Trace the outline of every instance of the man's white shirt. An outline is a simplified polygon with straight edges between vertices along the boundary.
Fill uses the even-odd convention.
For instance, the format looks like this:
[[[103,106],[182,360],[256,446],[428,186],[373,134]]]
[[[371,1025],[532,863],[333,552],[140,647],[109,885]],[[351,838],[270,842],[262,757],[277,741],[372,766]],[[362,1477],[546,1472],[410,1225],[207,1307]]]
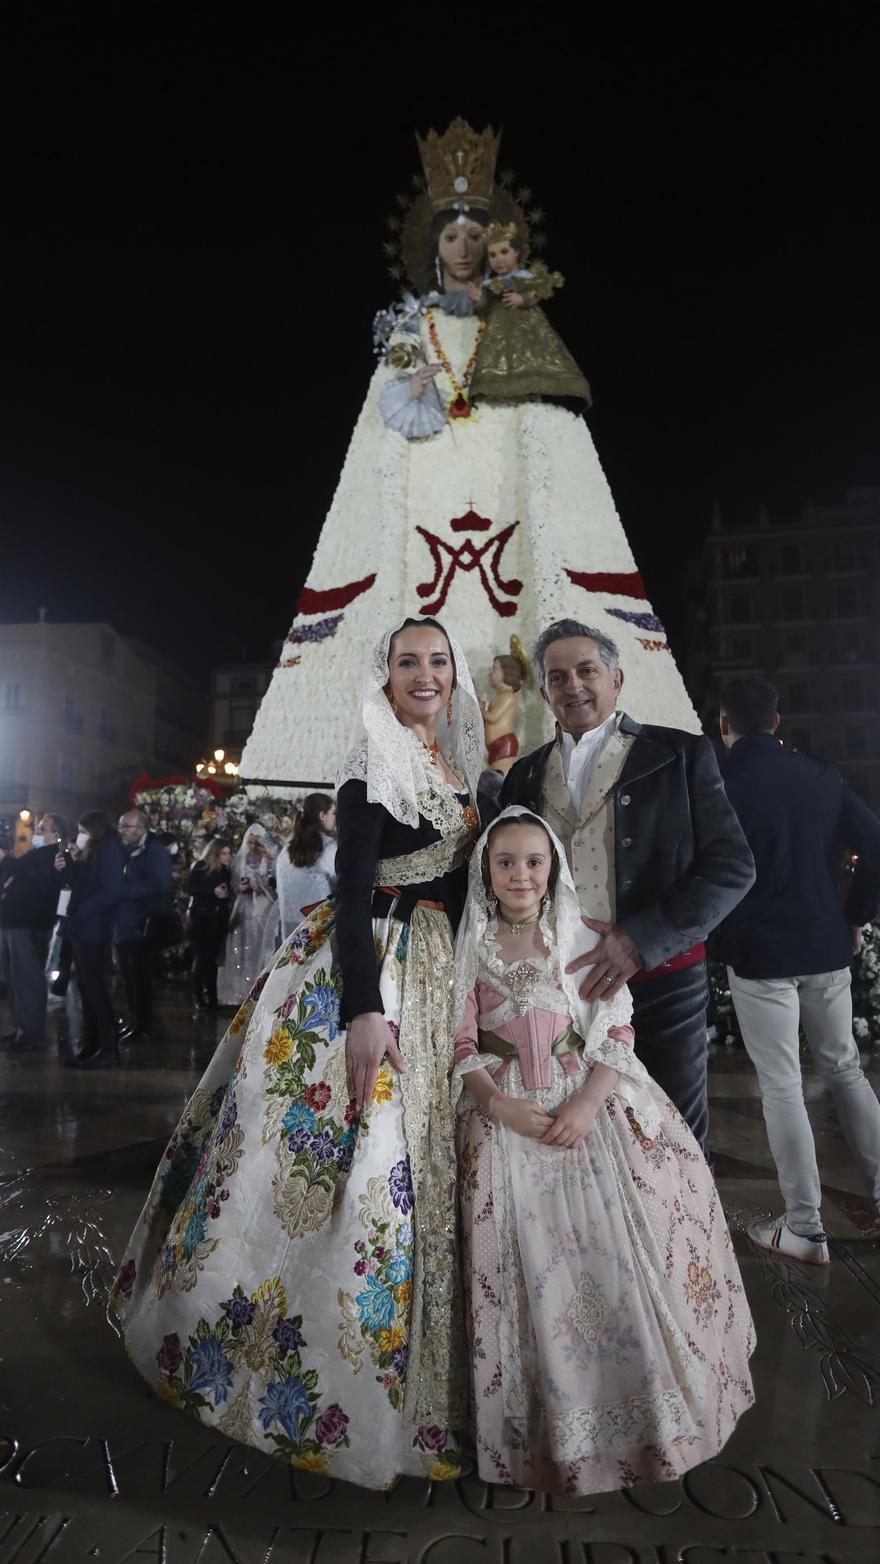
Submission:
[[[585,732],[576,743],[571,734],[560,730],[560,751],[563,771],[571,801],[576,811],[580,814],[583,798],[597,759],[605,742],[617,723],[618,715],[615,711],[603,724],[596,728]]]

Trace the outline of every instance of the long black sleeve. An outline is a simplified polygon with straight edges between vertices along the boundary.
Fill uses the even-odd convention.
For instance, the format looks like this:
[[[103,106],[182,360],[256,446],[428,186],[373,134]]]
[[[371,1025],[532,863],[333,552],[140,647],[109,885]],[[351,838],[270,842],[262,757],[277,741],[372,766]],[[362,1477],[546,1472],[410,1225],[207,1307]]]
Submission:
[[[380,844],[387,815],[380,805],[367,802],[366,783],[351,779],[344,784],[337,795],[336,914],[337,951],[343,982],[341,1014],[344,1023],[365,1012],[384,1012],[379,986],[379,974],[373,939],[372,908],[376,865],[380,855]]]

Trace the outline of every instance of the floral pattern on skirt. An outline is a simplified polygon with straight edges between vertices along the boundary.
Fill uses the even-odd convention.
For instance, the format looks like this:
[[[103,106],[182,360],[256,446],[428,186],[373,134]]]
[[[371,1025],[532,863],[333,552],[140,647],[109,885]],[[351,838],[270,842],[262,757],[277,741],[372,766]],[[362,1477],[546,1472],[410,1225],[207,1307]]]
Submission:
[[[618,1098],[608,1098],[583,1144],[571,1150],[548,1147],[506,1129],[476,1106],[464,1076],[458,1127],[466,1295],[469,1303],[472,1416],[481,1478],[572,1496],[671,1478],[718,1453],[753,1396],[748,1360],[754,1345],[752,1321],[717,1191],[699,1148],[673,1105],[653,1086],[662,1111],[661,1129],[650,1141]],[[515,1062],[505,1076],[505,1090],[554,1111],[583,1084],[584,1076],[569,1076],[554,1058],[550,1088],[526,1093]]]
[[[419,1239],[401,1078],[386,1063],[380,1071],[371,1106],[360,1122],[348,1098],[332,903],[323,903],[294,932],[236,1015],[168,1145],[110,1298],[122,1324],[126,1347],[139,1372],[172,1404],[219,1430],[302,1467],[374,1487],[388,1487],[400,1473],[454,1478],[460,1469],[456,1442],[447,1428],[407,1418],[404,1402],[412,1347],[414,1285]],[[430,930],[416,935],[419,951],[430,950],[439,970],[418,973],[410,961],[411,928],[391,917],[373,923],[385,1014],[407,1056],[406,1015],[409,988],[450,992],[452,939],[444,914],[429,912]],[[437,1037],[438,1058],[451,1052],[451,1036]]]

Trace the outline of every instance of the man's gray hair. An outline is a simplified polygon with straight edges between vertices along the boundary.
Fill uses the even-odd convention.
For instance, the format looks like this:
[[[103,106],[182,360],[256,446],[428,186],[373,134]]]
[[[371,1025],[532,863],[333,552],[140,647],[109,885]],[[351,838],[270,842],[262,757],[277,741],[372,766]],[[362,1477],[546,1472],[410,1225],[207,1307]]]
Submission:
[[[130,808],[121,814],[120,819],[129,818],[133,818],[137,820],[138,824],[145,832],[149,832],[150,824],[149,817],[142,811],[136,808]]]
[[[553,623],[542,632],[536,643],[533,658],[538,671],[540,685],[543,687],[545,682],[545,665],[544,661],[547,649],[554,642],[570,638],[584,638],[593,640],[596,644],[600,658],[607,668],[613,673],[619,668],[619,651],[615,642],[600,631],[572,619],[563,619]]]

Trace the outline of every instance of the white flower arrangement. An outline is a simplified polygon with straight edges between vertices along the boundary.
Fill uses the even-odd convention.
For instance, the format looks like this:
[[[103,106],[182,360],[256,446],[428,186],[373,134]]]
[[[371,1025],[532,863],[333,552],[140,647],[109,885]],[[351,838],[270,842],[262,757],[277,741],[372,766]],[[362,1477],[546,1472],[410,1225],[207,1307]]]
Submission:
[[[431,439],[409,441],[384,425],[377,405],[381,391],[395,371],[380,363],[374,373],[307,579],[305,610],[295,617],[296,644],[287,640],[242,757],[242,777],[329,784],[348,745],[364,659],[389,622],[433,608],[461,640],[477,687],[486,687],[491,663],[515,631],[529,650],[543,626],[559,617],[573,617],[608,633],[619,645],[626,678],[626,709],[638,719],[699,731],[698,721],[661,628],[651,633],[608,612],[612,609],[652,614],[650,602],[621,591],[587,590],[568,573],[629,577],[639,591],[636,565],[584,418],[546,402],[477,406],[471,419],[450,421]],[[436,312],[435,327],[454,376],[462,377],[476,339],[477,319]],[[385,347],[396,334],[411,342],[416,327],[426,361],[437,362],[424,314],[403,306],[399,318],[383,317],[379,330]],[[526,699],[521,744],[525,753],[552,732],[548,711],[534,690]],[[302,635],[309,626],[340,614],[332,633],[317,641]],[[434,381],[444,407],[455,395],[454,382],[442,369]],[[486,525],[452,527],[472,510]]]

